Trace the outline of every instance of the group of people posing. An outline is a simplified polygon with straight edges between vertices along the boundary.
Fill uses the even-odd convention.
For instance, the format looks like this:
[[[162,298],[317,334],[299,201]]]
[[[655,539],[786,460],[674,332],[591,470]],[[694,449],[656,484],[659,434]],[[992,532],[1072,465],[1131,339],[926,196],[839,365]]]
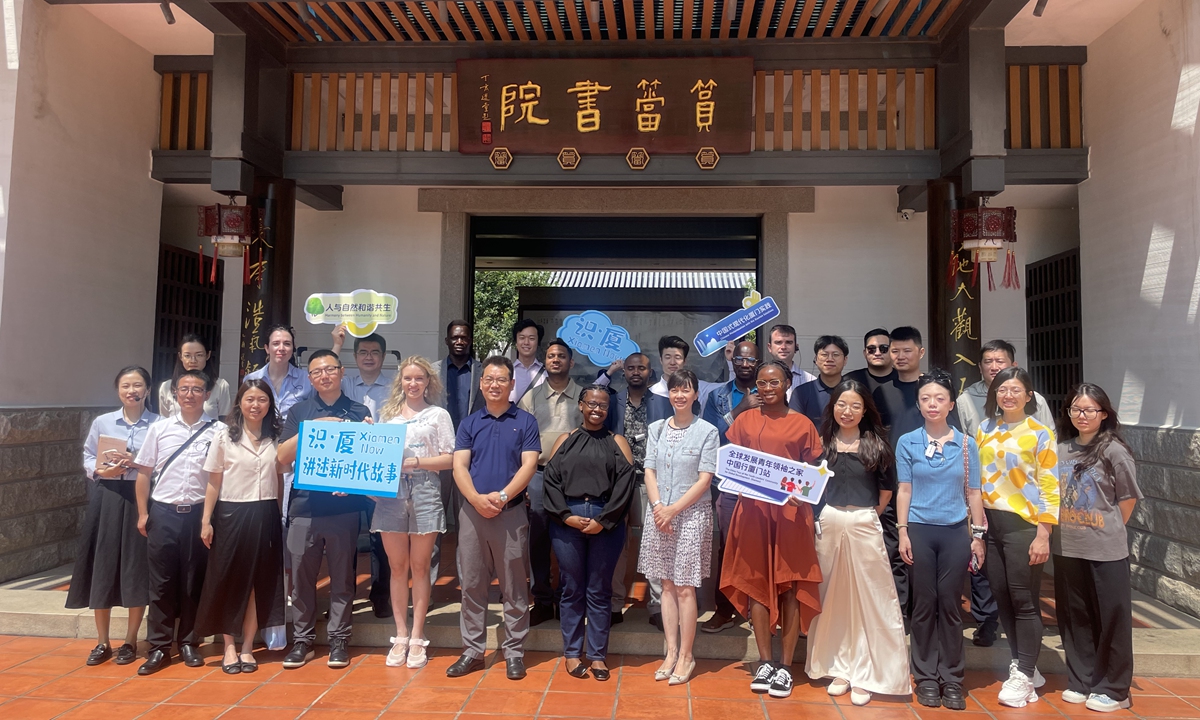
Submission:
[[[145,408],[151,381],[143,368],[123,368],[115,381],[123,409],[97,418],[84,448],[85,469],[95,482],[67,606],[94,608],[99,640],[87,663],[111,659],[110,608],[130,608],[129,630],[114,662],[133,663],[142,608],[149,605],[146,676],[169,664],[173,639],[186,666],[203,664],[195,647],[208,635],[224,636],[224,673],[255,672],[253,644],[259,628],[284,629],[286,575],[293,640],[282,666],[298,668],[314,657],[317,576],[324,559],[330,580],[329,666],[347,666],[358,537],[367,516],[377,565],[371,596],[377,615],[396,621],[386,664],[422,668],[430,654],[424,630],[443,532],[456,527],[463,652],[446,674],[460,677],[483,669],[489,586],[498,580],[505,628],[500,644],[508,679],[524,678],[523,645],[530,626],[559,618],[568,674],[606,682],[609,629],[624,618],[629,563],[648,579],[650,621],[665,633],[666,653],[655,679],[679,685],[692,678],[696,629],[716,633],[749,620],[760,655],[750,690],[787,698],[799,637],[807,635],[806,675],[830,680],[828,692],[865,706],[874,694],[915,696],[923,706],[965,709],[962,598],[968,586],[978,645],[991,645],[1002,627],[1013,660],[997,700],[1013,708],[1036,702],[1043,629],[1039,593],[1045,563],[1053,556],[1056,607],[1070,678],[1062,699],[1103,712],[1131,706],[1132,626],[1126,524],[1141,493],[1115,411],[1103,389],[1085,382],[1073,390],[1056,422],[1008,342],[990,341],[977,361],[984,379],[958,394],[944,371],[921,372],[922,339],[915,327],[870,330],[863,339],[866,368],[844,374],[850,348],[841,337],[823,335],[814,345],[815,376],[798,367],[795,329],[781,324],[768,330],[765,357],[752,341],[729,344],[729,382],[706,383],[686,367],[690,344],[675,335],[659,340],[660,377],[642,352],[614,363],[584,387],[572,379],[573,350],[558,338],[543,346],[544,329],[525,319],[511,331],[517,357],[472,358],[470,323],[455,320],[447,329],[447,357],[435,364],[417,355],[401,360],[393,378],[382,372],[387,343],[377,334],[354,340],[356,371],[346,372],[339,359],[345,329],[334,330],[334,347],[309,354],[304,371],[293,364],[294,336],[282,325],[268,331],[268,365],[247,376],[231,400],[229,386],[204,372],[209,353],[198,337],[184,337],[175,374],[159,390],[161,417]],[[301,421],[405,423],[404,473],[395,499],[286,488]],[[833,474],[818,505],[791,499],[781,506],[717,490],[717,450],[726,443],[813,465],[825,461]],[[719,578],[716,611],[700,625],[697,590],[708,576]]]

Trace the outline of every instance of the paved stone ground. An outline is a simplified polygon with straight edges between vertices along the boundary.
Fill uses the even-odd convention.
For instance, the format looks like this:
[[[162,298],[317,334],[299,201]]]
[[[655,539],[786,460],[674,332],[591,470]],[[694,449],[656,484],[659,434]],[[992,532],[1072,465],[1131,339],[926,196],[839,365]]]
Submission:
[[[260,671],[250,675],[224,676],[216,645],[204,646],[209,661],[203,668],[189,668],[177,663],[150,678],[137,678],[135,665],[86,667],[84,660],[94,641],[50,638],[0,636],[0,719],[33,720],[56,718],[115,720],[164,718],[170,720],[364,720],[382,718],[413,720],[470,720],[478,718],[579,718],[645,720],[967,720],[1016,720],[1020,715],[1040,720],[1098,714],[1060,700],[1065,677],[1051,674],[1040,701],[1019,710],[1001,708],[994,700],[1002,679],[994,673],[967,673],[968,711],[958,712],[925,709],[907,698],[876,697],[867,708],[851,707],[848,696],[830,699],[821,683],[805,682],[801,673],[791,698],[779,700],[750,693],[748,666],[732,661],[701,661],[689,686],[669,687],[652,679],[660,660],[644,656],[609,657],[614,677],[607,683],[567,676],[558,655],[534,652],[527,656],[528,678],[516,682],[505,679],[503,663],[490,656],[488,670],[458,679],[446,678],[444,670],[456,657],[437,650],[426,668],[417,671],[386,668],[382,649],[353,649],[351,667],[334,671],[324,665],[324,647],[314,662],[299,670],[283,670],[279,663],[283,652],[259,652]],[[1200,679],[1136,678],[1132,711],[1118,711],[1114,717],[1200,718]]]

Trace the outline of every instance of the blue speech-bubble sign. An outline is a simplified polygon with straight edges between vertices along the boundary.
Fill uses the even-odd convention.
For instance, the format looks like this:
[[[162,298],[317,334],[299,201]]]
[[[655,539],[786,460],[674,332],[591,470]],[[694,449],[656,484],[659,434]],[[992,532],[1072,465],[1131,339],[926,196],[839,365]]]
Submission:
[[[748,332],[776,319],[781,313],[773,298],[766,297],[747,308],[739,309],[719,321],[700,331],[694,339],[694,345],[702,356],[708,356],[724,348],[727,342],[735,340]]]
[[[588,310],[581,313],[569,315],[565,318],[561,327],[556,331],[556,335],[575,351],[587,356],[592,363],[601,367],[606,366],[617,360],[624,360],[627,356],[640,351],[639,347],[630,337],[626,329],[613,323],[607,315],[602,312],[594,310]]]

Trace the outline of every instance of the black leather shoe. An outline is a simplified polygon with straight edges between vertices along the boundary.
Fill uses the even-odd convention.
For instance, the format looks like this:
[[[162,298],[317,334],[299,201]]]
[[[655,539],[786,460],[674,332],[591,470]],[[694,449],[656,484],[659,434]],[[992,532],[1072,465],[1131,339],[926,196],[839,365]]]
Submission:
[[[85,664],[92,667],[103,663],[112,657],[112,651],[109,645],[105,644],[99,644],[90,652]]]
[[[610,624],[613,625],[619,624],[623,622],[623,613],[620,611],[611,611],[611,620]]]
[[[994,644],[996,637],[996,627],[985,624],[978,627],[974,633],[972,641],[974,645],[982,647],[990,647]]]
[[[606,681],[610,679],[611,674],[609,669],[607,668],[592,666],[590,669],[592,674],[597,681]]]
[[[204,664],[204,660],[198,651],[194,646],[187,644],[182,644],[179,649],[180,656],[186,667],[202,667]]]
[[[386,600],[379,602],[372,602],[373,608],[373,613],[375,617],[383,619],[394,617],[394,612],[391,606],[390,600]]]
[[[136,660],[136,649],[133,645],[126,643],[121,646],[116,652],[114,663],[118,665],[125,665],[130,664]]]
[[[147,659],[138,669],[137,674],[140,676],[149,676],[170,665],[170,658],[167,653],[161,650],[152,650],[147,654]]]
[[[462,677],[474,672],[484,669],[484,662],[483,658],[473,658],[464,654],[457,661],[447,668],[446,673],[447,677]]]
[[[240,661],[236,661],[230,664],[226,664],[222,661],[222,670],[224,674],[230,675],[241,674],[241,665]]]
[[[661,613],[657,613],[649,615],[649,623],[655,627],[661,632],[664,628]]]
[[[941,691],[936,681],[928,680],[920,682],[917,687],[916,692],[917,699],[920,705],[933,708],[941,707]]]
[[[536,626],[546,621],[554,619],[555,614],[553,605],[547,605],[537,604],[530,609],[529,616],[529,623],[531,627]]]
[[[297,641],[282,661],[282,667],[286,669],[294,669],[302,667],[309,661],[313,659],[315,655],[311,645],[302,641]]]
[[[966,710],[966,702],[962,687],[956,683],[948,683],[941,688],[941,703],[943,707],[953,710]]]
[[[348,666],[350,662],[348,650],[348,638],[332,638],[330,641],[330,651],[327,660],[327,666],[331,668],[342,668]]]
[[[567,671],[570,676],[581,679],[587,677],[588,666],[580,662],[576,667]]]
[[[510,680],[519,680],[526,677],[526,670],[522,658],[510,658],[506,659],[506,677]]]

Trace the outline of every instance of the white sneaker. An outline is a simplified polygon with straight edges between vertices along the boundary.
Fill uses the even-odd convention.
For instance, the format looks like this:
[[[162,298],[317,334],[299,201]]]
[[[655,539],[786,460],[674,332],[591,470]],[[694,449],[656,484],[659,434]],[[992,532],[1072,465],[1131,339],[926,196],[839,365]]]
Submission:
[[[1131,707],[1131,701],[1128,697],[1125,701],[1117,701],[1110,698],[1107,695],[1094,693],[1088,696],[1085,705],[1088,709],[1099,712],[1112,712],[1121,709],[1126,709]]]
[[[828,695],[836,697],[836,696],[840,696],[850,691],[851,687],[849,681],[839,678],[835,678],[827,688]]]
[[[868,704],[872,698],[872,696],[870,692],[857,688],[853,688],[851,695],[851,701],[854,706],[864,706]]]
[[[1040,688],[1044,686],[1046,682],[1045,678],[1035,666],[1032,682],[1034,688]],[[1012,660],[1010,663],[1010,674],[1013,669],[1017,668],[1019,664],[1017,660]],[[1082,698],[1079,702],[1085,702]]]
[[[998,694],[998,702],[1003,705],[1016,708],[1025,707],[1028,703],[1038,701],[1038,697],[1030,678],[1014,666],[1010,672],[1010,676],[1004,683]]]
[[[1089,695],[1068,689],[1063,691],[1061,696],[1063,701],[1072,704],[1081,704],[1085,703]]]
[[[389,667],[404,667],[406,662],[408,651],[409,637],[403,637],[401,638],[393,637],[389,639],[392,644],[384,664]]]
[[[431,642],[427,639],[421,639],[413,638],[409,641],[408,648],[407,667],[411,669],[417,669],[425,666],[428,661],[427,648]]]

